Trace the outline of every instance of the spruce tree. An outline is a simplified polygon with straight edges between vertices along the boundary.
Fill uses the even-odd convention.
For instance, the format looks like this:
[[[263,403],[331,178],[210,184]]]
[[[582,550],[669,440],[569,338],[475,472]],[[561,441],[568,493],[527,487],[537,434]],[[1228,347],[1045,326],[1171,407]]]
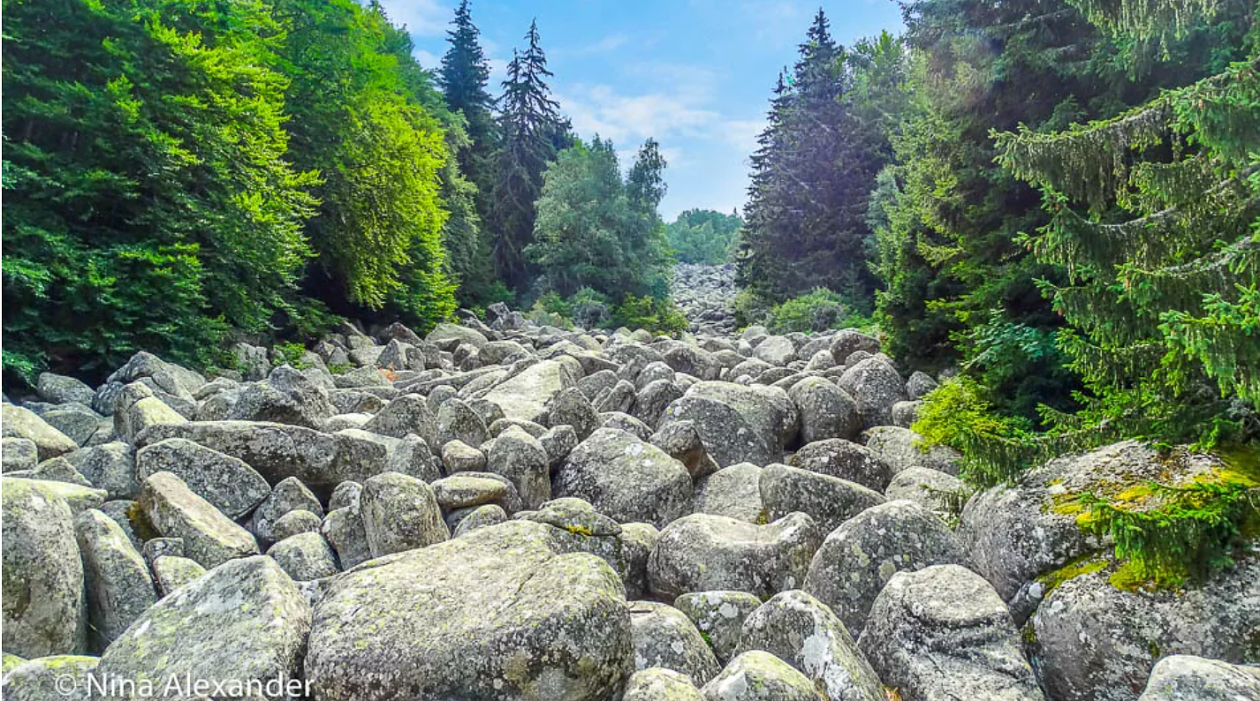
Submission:
[[[1116,435],[1150,435],[1172,440],[1201,439],[1208,442],[1257,434],[1260,404],[1260,198],[1260,54],[1253,43],[1249,55],[1218,74],[1161,95],[1116,117],[1045,134],[1022,129],[997,136],[998,162],[1042,190],[1050,221],[1021,240],[1039,260],[1062,267],[1067,273],[1063,283],[1042,281],[1044,291],[1071,326],[1059,333],[1059,343],[1088,388],[1084,410],[1077,415],[1051,415],[1059,428],[1052,443],[1092,442]],[[1156,12],[1150,3],[1126,0],[1116,5],[1082,1],[1091,18],[1109,30],[1137,37],[1175,38],[1185,31],[1186,15]],[[1244,14],[1213,18],[1246,23],[1251,18]],[[1200,13],[1217,7],[1201,3]]]
[[[463,113],[465,128],[470,143],[458,153],[459,167],[464,176],[476,186],[477,211],[483,221],[489,217],[492,204],[492,193],[495,180],[495,157],[499,144],[499,131],[493,115],[494,100],[487,90],[490,72],[489,65],[479,41],[480,32],[471,19],[470,0],[462,0],[456,10],[451,29],[447,33],[450,46],[442,59],[438,77],[447,105],[451,111]]]
[[[553,75],[547,68],[545,55],[540,45],[536,20],[531,25],[526,37],[528,45],[524,52],[515,51],[508,67],[508,77],[503,83],[504,92],[499,100],[502,147],[499,153],[491,219],[493,223],[493,255],[497,277],[514,289],[520,289],[528,283],[529,270],[524,250],[532,241],[536,216],[536,203],[543,187],[543,172],[556,155],[558,135],[567,131],[558,113],[559,104],[551,98],[546,79]]]
[[[865,225],[866,201],[881,163],[861,141],[863,135],[846,99],[853,82],[847,53],[831,39],[828,19],[820,9],[809,30],[791,74],[776,87],[769,124],[760,139],[758,152],[754,154],[747,227],[738,260],[741,283],[764,297],[778,301],[823,285],[844,294],[851,302],[866,305],[873,282],[866,266],[864,241],[870,235]]]

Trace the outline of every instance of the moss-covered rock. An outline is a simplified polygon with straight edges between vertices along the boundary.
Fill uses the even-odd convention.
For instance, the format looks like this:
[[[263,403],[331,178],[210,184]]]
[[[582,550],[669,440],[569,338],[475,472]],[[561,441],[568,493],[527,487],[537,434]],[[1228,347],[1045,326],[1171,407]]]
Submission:
[[[914,572],[897,572],[881,591],[874,604],[858,643],[884,683],[900,689],[906,699],[985,699],[989,701],[1045,701],[1029,663],[1021,650],[1019,637],[1008,610],[991,585],[975,573],[957,565],[938,565]]]
[[[4,477],[0,494],[3,530],[3,647],[6,652],[30,658],[76,652],[82,649],[82,618],[86,612],[83,599],[84,581],[83,568],[76,541],[72,510],[65,501],[42,487],[44,482]]]
[[[91,650],[102,651],[127,628],[133,621],[158,600],[148,565],[117,523],[101,511],[89,510],[78,515],[75,520],[75,528],[83,565],[88,597],[88,616]]]
[[[585,553],[564,554],[553,527],[527,521],[515,521],[476,530],[456,540],[371,561],[332,580],[325,595],[317,605],[305,670],[316,699],[328,701],[416,698],[503,698],[578,701],[610,698],[620,693],[632,665],[629,616],[621,583],[605,561]]]
[[[301,651],[311,624],[310,608],[296,585],[271,558],[256,556],[225,562],[193,582],[174,591],[138,618],[103,654],[96,672],[103,678],[148,680],[160,690],[172,676],[230,684],[298,677]]]
[[[138,503],[140,511],[161,536],[183,538],[187,556],[208,568],[213,568],[232,558],[243,557],[259,553],[258,545],[252,534],[229,519],[211,504],[194,493],[176,476],[170,473],[159,472],[146,479],[142,487]]]
[[[1103,560],[1085,560],[1068,566],[1030,621],[1035,644],[1033,651],[1042,680],[1056,701],[1134,701],[1158,659],[1171,654],[1196,655],[1234,664],[1260,664],[1260,560],[1253,556],[1203,582],[1175,591],[1121,590],[1113,585],[1115,566]]]
[[[826,701],[807,677],[787,663],[767,652],[756,650],[741,654],[730,662],[717,677],[704,686],[702,694],[705,701]]]
[[[844,625],[826,605],[803,591],[793,590],[775,595],[747,617],[743,625],[740,650],[763,650],[790,664],[811,680],[829,701],[885,701],[880,680]]]
[[[658,668],[651,668],[635,672],[629,679],[623,701],[702,701],[703,697],[688,676],[670,669]]]
[[[57,655],[25,661],[5,671],[0,689],[0,696],[9,701],[85,701],[92,697],[88,679],[94,672],[99,662],[97,657],[70,655]]]

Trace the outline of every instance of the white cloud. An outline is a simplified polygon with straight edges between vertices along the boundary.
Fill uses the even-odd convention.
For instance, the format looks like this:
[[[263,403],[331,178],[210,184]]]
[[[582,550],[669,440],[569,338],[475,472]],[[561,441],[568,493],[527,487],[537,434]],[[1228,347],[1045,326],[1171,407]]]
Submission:
[[[386,14],[395,25],[404,25],[412,36],[440,36],[445,32],[453,14],[453,10],[438,0],[380,0]]]
[[[500,91],[502,83],[507,79],[507,70],[508,60],[491,57],[487,59],[490,68],[487,88],[492,95],[497,95]]]
[[[418,48],[413,51],[413,55],[420,64],[422,68],[429,70],[436,70],[440,68],[441,60],[438,56],[428,51]]]
[[[742,153],[749,154],[756,150],[758,137],[766,127],[766,119],[757,119],[753,120],[729,120],[722,125],[724,130],[723,136],[728,142]]]
[[[577,131],[587,137],[597,133],[616,142],[640,141],[652,136],[662,141],[672,135],[696,135],[703,128],[720,120],[720,115],[699,105],[695,96],[687,93],[650,93],[632,96],[620,94],[607,85],[584,86],[578,85],[558,96],[563,112],[571,118]]]

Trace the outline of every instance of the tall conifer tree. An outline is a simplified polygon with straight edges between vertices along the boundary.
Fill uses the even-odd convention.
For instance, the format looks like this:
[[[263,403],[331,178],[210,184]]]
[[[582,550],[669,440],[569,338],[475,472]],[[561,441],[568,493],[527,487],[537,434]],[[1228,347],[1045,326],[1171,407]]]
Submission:
[[[800,49],[800,57],[789,76],[776,87],[769,124],[754,156],[747,225],[738,260],[741,283],[763,296],[777,301],[823,285],[844,294],[852,303],[869,299],[872,285],[865,261],[864,242],[868,235],[865,220],[866,201],[881,163],[865,156],[868,149],[859,140],[858,124],[844,100],[852,82],[844,50],[832,40],[827,18],[820,9]]]
[[[491,197],[495,178],[495,164],[494,157],[499,145],[499,131],[493,115],[494,100],[487,90],[490,72],[488,61],[479,42],[480,32],[472,20],[469,0],[462,0],[456,11],[448,37],[449,47],[442,59],[438,77],[447,105],[451,111],[462,112],[466,123],[466,131],[471,143],[458,154],[460,172],[477,187],[477,210],[483,221],[487,219],[492,205]]]
[[[511,288],[518,289],[527,284],[529,273],[524,249],[532,241],[536,216],[536,202],[541,194],[544,170],[557,154],[556,135],[566,130],[558,112],[559,104],[551,98],[546,79],[554,76],[547,68],[546,58],[540,44],[536,20],[531,25],[526,37],[528,45],[524,52],[514,52],[499,104],[503,144],[498,159],[498,171],[494,191],[492,214],[494,231],[493,254],[497,276]]]

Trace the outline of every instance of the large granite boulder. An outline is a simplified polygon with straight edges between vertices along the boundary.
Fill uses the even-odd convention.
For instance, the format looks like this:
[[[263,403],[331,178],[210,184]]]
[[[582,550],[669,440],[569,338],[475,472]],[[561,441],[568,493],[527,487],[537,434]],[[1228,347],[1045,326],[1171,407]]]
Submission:
[[[60,456],[78,449],[79,445],[63,433],[50,425],[31,410],[7,403],[0,405],[0,430],[5,438],[25,438],[35,443],[40,461]]]
[[[664,421],[688,420],[693,422],[709,452],[721,467],[747,461],[762,466],[782,459],[784,446],[792,441],[798,432],[799,415],[795,406],[782,388],[759,385],[745,386],[727,382],[697,382],[683,396],[668,407]]]
[[[136,452],[135,461],[136,479],[142,481],[159,472],[168,472],[176,475],[194,492],[212,504],[229,517],[235,519],[245,516],[268,496],[271,490],[266,480],[244,461],[181,438],[172,438],[147,445]]]
[[[431,331],[427,334],[424,340],[430,343],[441,344],[451,342],[458,344],[467,344],[476,348],[481,348],[489,342],[485,335],[473,328],[449,323],[440,323]]]
[[[576,387],[582,371],[571,357],[566,363],[563,359],[541,361],[498,384],[485,394],[483,398],[498,405],[507,418],[544,424],[548,415],[548,404],[552,398],[568,387]]]
[[[1030,665],[1021,650],[1019,636],[1008,610],[991,586],[980,576],[958,565],[940,565],[913,572],[903,571],[894,575],[875,600],[858,643],[885,684],[899,689],[906,701],[951,701],[957,699],[984,699],[988,701],[1045,701]]]
[[[918,505],[908,501],[892,501],[866,509],[831,532],[813,558],[803,588],[830,607],[853,635],[860,635],[866,624],[867,615],[878,594],[897,571],[918,570],[933,565],[967,563],[966,556],[956,538],[942,521]]]
[[[1157,660],[1169,654],[1192,655],[1234,664],[1260,664],[1260,558],[1251,555],[1230,569],[1214,573],[1203,583],[1190,585],[1179,591],[1119,590],[1112,582],[1110,568],[1075,567],[1084,573],[1066,580],[1052,589],[1030,620],[1027,637],[1034,642],[1032,655],[1044,685],[1054,701],[1134,701],[1139,696]]]
[[[641,601],[629,604],[635,669],[667,668],[687,675],[695,685],[703,685],[719,673],[720,666],[714,652],[691,620],[679,610],[661,603]]]
[[[56,404],[75,402],[90,406],[94,397],[94,390],[86,384],[75,378],[48,372],[41,372],[37,380],[36,392],[44,401]]]
[[[41,488],[37,481],[4,477],[0,491],[4,548],[0,552],[3,564],[3,647],[5,652],[32,658],[76,652],[82,649],[80,618],[84,612],[84,574],[77,544],[72,510],[65,500]]]
[[[424,397],[417,394],[406,394],[395,399],[378,412],[363,426],[364,430],[381,435],[402,439],[411,434],[419,436],[432,448],[436,445],[438,433],[436,416]]]
[[[793,454],[789,461],[791,466],[857,483],[878,492],[884,492],[894,472],[888,463],[870,448],[839,438],[811,442]]]
[[[139,481],[136,476],[135,451],[129,444],[119,441],[114,441],[77,450],[65,456],[66,460],[95,487],[106,491],[109,499],[124,499],[134,497],[139,488]]]
[[[0,470],[4,473],[32,470],[39,464],[38,449],[34,441],[28,438],[12,436],[0,439],[0,455],[3,459],[0,463]],[[83,451],[76,451],[72,456]]]
[[[138,501],[140,510],[160,536],[183,538],[187,555],[209,570],[228,560],[259,553],[258,545],[252,534],[229,519],[214,506],[194,493],[174,473],[160,472],[148,477],[143,484]]]
[[[373,558],[428,546],[450,538],[449,530],[442,518],[441,510],[430,486],[412,477],[397,473],[387,473],[370,478],[364,485],[360,506],[368,545]]]
[[[242,389],[227,418],[233,420],[282,423],[317,429],[336,412],[325,389],[314,382],[301,372],[287,365],[283,365],[273,370],[266,380],[248,385]]]
[[[761,600],[756,596],[747,592],[731,591],[709,591],[682,594],[675,599],[674,606],[688,617],[702,634],[706,636],[719,662],[724,664],[737,654],[742,635],[743,624],[747,617],[761,605]]]
[[[596,510],[620,522],[646,522],[662,528],[689,511],[692,495],[692,479],[684,465],[657,447],[623,431],[601,427],[574,449],[554,476],[553,485],[557,497],[578,497],[592,504]]]
[[[854,439],[861,429],[861,422],[856,403],[851,396],[831,382],[821,377],[807,377],[794,384],[789,391],[789,396],[797,407],[801,418],[801,441],[807,443],[831,438]]]
[[[1155,480],[1174,486],[1217,475],[1227,468],[1219,458],[1181,448],[1164,453],[1137,441],[1124,441],[1082,454],[1061,457],[1024,473],[1015,483],[995,487],[971,497],[962,513],[958,536],[971,555],[975,570],[991,582],[1021,623],[1047,592],[1039,577],[1057,570],[1091,552],[1102,548],[1104,544],[1083,531],[1076,521],[1083,510],[1077,498],[1084,493],[1106,498],[1123,494],[1125,490]],[[1133,507],[1146,510],[1159,504],[1153,498]]]
[[[849,356],[859,350],[873,355],[880,351],[880,345],[878,339],[851,329],[842,329],[833,336],[829,349],[833,356],[836,363],[845,363]]]
[[[147,564],[117,523],[101,511],[93,509],[80,513],[75,520],[75,529],[83,564],[87,592],[89,641],[92,650],[103,650],[111,643],[138,617],[157,601],[154,584]]]
[[[772,523],[760,525],[721,516],[694,514],[675,521],[663,530],[649,561],[648,569],[650,589],[657,595],[672,598],[684,593],[717,590],[746,591],[762,597],[768,597],[780,591],[796,588],[803,582],[809,562],[822,540],[817,524],[806,514],[794,513]]]
[[[933,469],[916,467],[901,471],[891,480],[884,493],[889,500],[907,500],[912,501],[939,515],[956,517],[974,491],[956,477]]]
[[[893,475],[914,467],[923,467],[940,471],[954,476],[958,475],[962,460],[962,455],[950,447],[939,445],[927,446],[925,438],[910,429],[896,426],[878,426],[863,432],[866,447],[873,451],[888,464]]]
[[[695,483],[695,495],[693,501],[693,512],[728,517],[752,523],[765,522],[766,516],[761,499],[759,482],[764,469],[750,463],[739,463],[721,469]]]
[[[147,680],[159,691],[173,678],[207,681],[241,689],[252,682],[255,686],[279,679],[300,679],[300,656],[312,621],[309,606],[296,585],[271,558],[257,556],[228,561],[166,596],[142,615],[104,651],[96,671],[101,678],[132,679],[138,685]]]
[[[95,670],[99,662],[97,657],[74,655],[55,655],[19,662],[5,671],[0,683],[0,696],[9,701],[84,701],[100,697],[99,688],[90,685],[102,681],[95,677]]]
[[[335,575],[339,572],[334,552],[325,539],[317,532],[302,532],[280,540],[268,549],[267,556],[275,560],[290,578],[297,582],[311,582]]]
[[[266,545],[278,540],[276,527],[280,520],[288,514],[299,511],[305,511],[320,517],[325,514],[319,500],[300,480],[291,477],[280,481],[254,511],[250,519],[250,526],[255,536]]]
[[[491,443],[487,457],[487,471],[504,477],[512,483],[526,508],[536,508],[552,498],[554,489],[551,478],[548,454],[540,441],[518,426],[512,426],[498,435]]]
[[[463,400],[455,398],[451,398],[441,404],[437,412],[437,444],[444,446],[456,441],[475,448],[480,446],[488,440],[490,435],[484,418]]]
[[[827,606],[803,591],[793,590],[777,594],[747,617],[743,625],[740,647],[741,651],[758,650],[769,652],[802,672],[832,701],[885,701],[883,685],[845,627]]]
[[[330,434],[304,427],[267,422],[231,421],[198,421],[175,425],[153,426],[138,437],[137,447],[143,447],[173,437],[183,438],[241,460],[257,471],[273,485],[289,477],[295,477],[311,489],[328,491],[346,480],[361,482],[383,471],[389,456],[389,444],[360,431],[348,430]]]
[[[801,512],[811,516],[823,534],[829,533],[846,521],[866,509],[885,502],[885,498],[879,493],[853,482],[780,464],[772,464],[765,468],[760,476],[759,488],[767,519],[776,520],[794,512]]]
[[[371,701],[410,698],[565,699],[580,701],[613,698],[621,692],[632,666],[630,618],[620,580],[602,559],[585,553],[565,554],[558,546],[554,527],[529,521],[515,521],[479,529],[448,542],[375,560],[333,579],[316,607],[304,675],[318,701]]]
[[[854,399],[859,416],[866,428],[891,424],[891,410],[893,405],[908,398],[904,382],[894,367],[879,357],[872,357],[861,361],[846,370],[839,380],[839,387]]]
[[[628,681],[623,701],[703,701],[703,697],[688,676],[672,670],[663,668],[651,668],[635,672]]]
[[[1236,701],[1260,699],[1260,667],[1250,667],[1231,665],[1220,661],[1185,655],[1174,655],[1163,658],[1153,669],[1143,694],[1139,697],[1139,701]]]
[[[744,653],[731,661],[718,676],[708,683],[701,691],[705,701],[826,701],[816,689],[814,682],[790,665],[771,654],[760,650],[753,650]]]

